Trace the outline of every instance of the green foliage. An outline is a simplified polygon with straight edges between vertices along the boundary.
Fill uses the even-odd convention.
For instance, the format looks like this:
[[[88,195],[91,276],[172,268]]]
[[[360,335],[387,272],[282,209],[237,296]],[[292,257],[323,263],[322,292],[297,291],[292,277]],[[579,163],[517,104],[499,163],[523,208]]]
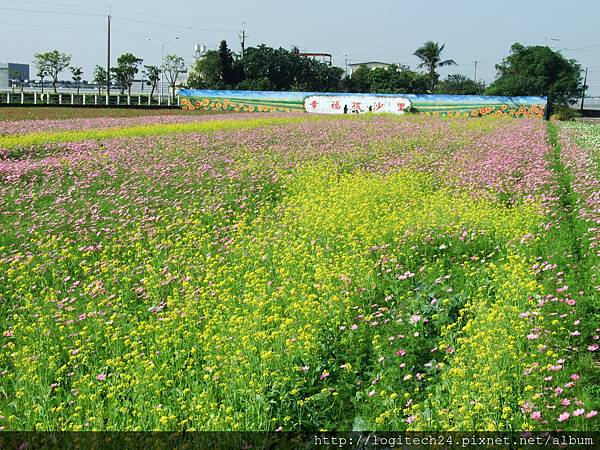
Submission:
[[[156,88],[158,81],[160,80],[161,70],[159,67],[152,65],[145,65],[143,73],[147,80],[146,84],[152,87],[150,97],[152,97]]]
[[[175,89],[179,75],[185,72],[185,63],[183,58],[179,56],[175,55],[168,55],[164,57],[163,66],[163,71],[167,82],[171,89],[172,93],[173,103],[175,100]]]
[[[82,76],[83,72],[82,67],[78,67],[72,66],[70,69],[72,75],[72,79],[75,84],[76,84],[77,88],[77,94],[79,95],[80,84],[82,79]]]
[[[131,92],[131,87],[136,74],[138,73],[138,66],[142,63],[143,59],[137,57],[130,53],[123,53],[117,60],[117,67],[111,68],[111,71],[114,75],[115,79],[121,88],[121,93],[122,95],[127,88],[129,96]]]
[[[291,51],[281,48],[276,49],[263,45],[246,49],[243,58],[235,58],[223,41],[218,51],[209,51],[201,59],[197,61],[188,80],[188,86],[195,88],[218,89],[272,90],[313,91],[337,91],[341,89],[343,70],[301,55],[296,51]]]
[[[228,85],[233,84],[239,81],[240,76],[240,72],[239,68],[235,63],[234,57],[225,40],[221,40],[218,52],[219,59],[220,77],[224,84]]]
[[[106,85],[107,81],[107,72],[105,68],[101,66],[97,65],[96,66],[93,73],[93,82],[98,85],[98,93],[100,94],[101,92],[102,86]]]
[[[525,46],[516,42],[511,48],[511,54],[503,60],[501,64],[497,65],[498,77],[485,93],[491,95],[526,96],[532,95],[548,96],[553,104],[562,105],[574,103],[574,99],[580,96],[582,90],[581,73],[581,66],[574,60],[564,58],[561,53],[544,46]]]
[[[190,87],[199,89],[206,88],[220,88],[222,85],[220,60],[218,51],[211,50],[206,52],[202,58],[197,60],[192,70],[188,79],[188,84]]]
[[[414,55],[418,57],[421,61],[418,67],[427,69],[429,74],[430,88],[432,93],[439,77],[436,71],[436,68],[451,65],[456,65],[455,61],[450,59],[446,60],[441,60],[441,54],[445,47],[445,43],[440,46],[438,42],[428,41],[414,52]]]
[[[560,105],[553,111],[552,118],[556,120],[565,121],[571,121],[578,117],[580,117],[580,113],[572,108],[568,106],[564,105]]]
[[[437,93],[453,95],[472,95],[483,94],[484,90],[483,85],[461,74],[451,74],[436,87],[435,92]]]
[[[392,65],[386,68],[380,68],[370,69],[364,65],[353,71],[352,76],[344,79],[345,89],[350,92],[369,93],[367,92],[390,93],[412,93],[419,94],[428,92],[429,83],[429,79],[427,75],[413,71],[407,66],[402,66]]]
[[[56,50],[44,53],[36,53],[34,56],[34,63],[38,69],[38,74],[44,72],[52,78],[52,86],[55,93],[56,93],[56,84],[59,74],[64,70],[70,66],[71,56],[65,53],[60,52]]]

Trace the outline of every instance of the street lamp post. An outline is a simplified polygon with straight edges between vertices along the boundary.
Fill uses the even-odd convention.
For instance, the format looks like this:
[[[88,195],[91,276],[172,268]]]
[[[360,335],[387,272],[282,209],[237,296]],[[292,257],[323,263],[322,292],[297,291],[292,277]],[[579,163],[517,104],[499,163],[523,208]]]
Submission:
[[[179,39],[179,36],[175,36],[165,41],[162,41],[151,37],[147,37],[147,41],[153,41],[159,43],[161,46],[161,77],[160,81],[159,100],[159,104],[162,104],[162,100],[164,84],[164,52],[165,46],[168,42]]]
[[[348,73],[348,54],[340,54],[335,56],[331,59],[333,60],[337,59],[339,57],[344,56],[345,58],[345,74],[347,77]]]

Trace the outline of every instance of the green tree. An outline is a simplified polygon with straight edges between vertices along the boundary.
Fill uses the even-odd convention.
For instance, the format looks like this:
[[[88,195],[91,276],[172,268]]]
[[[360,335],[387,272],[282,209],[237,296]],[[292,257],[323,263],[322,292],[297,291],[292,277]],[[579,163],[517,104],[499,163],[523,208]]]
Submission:
[[[233,54],[230,49],[229,49],[225,40],[221,40],[218,52],[220,65],[220,77],[224,84],[232,84],[237,81],[235,76],[234,69],[234,59]]]
[[[79,95],[80,88],[80,84],[82,79],[82,76],[83,72],[82,67],[77,67],[71,66],[70,69],[72,75],[72,79],[73,81],[76,85],[77,91],[77,95]]]
[[[38,67],[37,73],[36,75],[39,79],[40,77],[41,88],[41,92],[43,96],[44,90],[44,79],[48,74],[46,70]]]
[[[96,66],[93,73],[93,80],[92,80],[97,86],[98,90],[98,94],[101,95],[102,89],[102,87],[106,85],[107,81],[107,72],[105,68],[101,66],[97,65]]]
[[[163,67],[164,75],[170,88],[171,88],[173,102],[175,102],[176,87],[179,76],[186,71],[184,59],[182,57],[175,55],[168,55],[164,57]]]
[[[544,46],[524,46],[518,42],[511,46],[511,54],[505,58],[500,64],[496,65],[497,72],[497,78],[485,92],[490,95],[529,96],[547,96],[552,104],[563,105],[574,102],[581,94],[583,87],[581,77],[581,67],[575,60],[564,58],[561,53]]]
[[[111,72],[114,74],[115,78],[121,89],[121,94],[124,94],[125,89],[129,90],[127,95],[131,95],[131,87],[136,74],[138,73],[138,66],[142,63],[143,59],[137,57],[130,53],[123,53],[117,60],[117,67],[111,68]]]
[[[445,80],[438,84],[435,91],[437,93],[456,95],[471,95],[482,94],[484,91],[482,84],[478,83],[462,74],[450,74]]]
[[[416,72],[412,70],[407,66],[392,65],[385,68],[376,68],[370,71],[369,77],[370,79],[370,92],[379,93],[411,93],[418,94],[427,92],[429,88],[429,79],[427,75],[422,73]]]
[[[445,47],[445,43],[440,46],[438,42],[428,41],[414,52],[414,55],[418,57],[421,61],[418,67],[427,69],[429,76],[431,93],[432,92],[439,77],[436,71],[438,67],[442,67],[450,65],[456,65],[455,61],[450,59],[446,60],[441,60],[441,54]]]
[[[71,56],[56,50],[44,53],[36,53],[34,56],[34,63],[37,67],[39,71],[43,71],[52,78],[52,87],[55,94],[57,92],[56,85],[59,74],[64,70],[70,66]]]
[[[161,70],[159,67],[152,65],[145,65],[143,73],[146,78],[146,85],[151,86],[151,90],[150,97],[152,97],[159,81],[160,80]]]
[[[346,78],[345,82],[346,86],[345,86],[349,92],[366,93],[371,92],[371,69],[365,65],[361,65],[355,70],[353,70],[350,76]]]
[[[219,53],[214,50],[209,50],[201,58],[196,61],[192,69],[188,78],[188,86],[198,89],[206,89],[210,88],[214,89],[218,89],[222,87],[221,72]]]
[[[9,71],[9,79],[11,82],[13,93],[15,88],[15,83],[19,84],[20,88],[21,86],[21,91],[23,91],[24,83],[24,79],[23,75],[20,71],[16,70],[13,70]]]

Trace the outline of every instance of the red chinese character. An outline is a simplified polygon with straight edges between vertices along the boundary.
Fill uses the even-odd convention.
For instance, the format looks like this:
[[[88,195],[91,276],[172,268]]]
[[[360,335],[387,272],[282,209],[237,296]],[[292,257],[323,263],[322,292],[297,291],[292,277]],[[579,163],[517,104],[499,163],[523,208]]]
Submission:
[[[315,100],[313,100],[310,104],[313,109],[316,109],[318,105],[318,102]]]
[[[379,102],[378,102],[374,104],[374,108],[373,109],[374,111],[378,111],[382,109],[384,105],[383,103]]]
[[[352,104],[352,108],[350,108],[354,111],[362,111],[362,109],[361,102],[353,102]]]
[[[405,103],[401,102],[397,104],[398,107],[398,111],[402,112],[402,110],[403,112],[406,105]]]
[[[340,105],[339,101],[336,101],[332,103],[331,106],[332,109],[337,110],[341,109],[341,105]]]

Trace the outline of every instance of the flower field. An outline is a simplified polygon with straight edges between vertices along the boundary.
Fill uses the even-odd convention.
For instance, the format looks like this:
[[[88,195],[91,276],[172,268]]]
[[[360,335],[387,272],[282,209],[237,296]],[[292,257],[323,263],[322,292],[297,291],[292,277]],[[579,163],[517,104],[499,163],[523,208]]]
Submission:
[[[600,402],[599,240],[600,236],[600,126],[549,124],[537,119],[363,116],[325,117],[298,115],[230,116],[161,117],[0,123],[0,430],[15,430],[598,430]]]

